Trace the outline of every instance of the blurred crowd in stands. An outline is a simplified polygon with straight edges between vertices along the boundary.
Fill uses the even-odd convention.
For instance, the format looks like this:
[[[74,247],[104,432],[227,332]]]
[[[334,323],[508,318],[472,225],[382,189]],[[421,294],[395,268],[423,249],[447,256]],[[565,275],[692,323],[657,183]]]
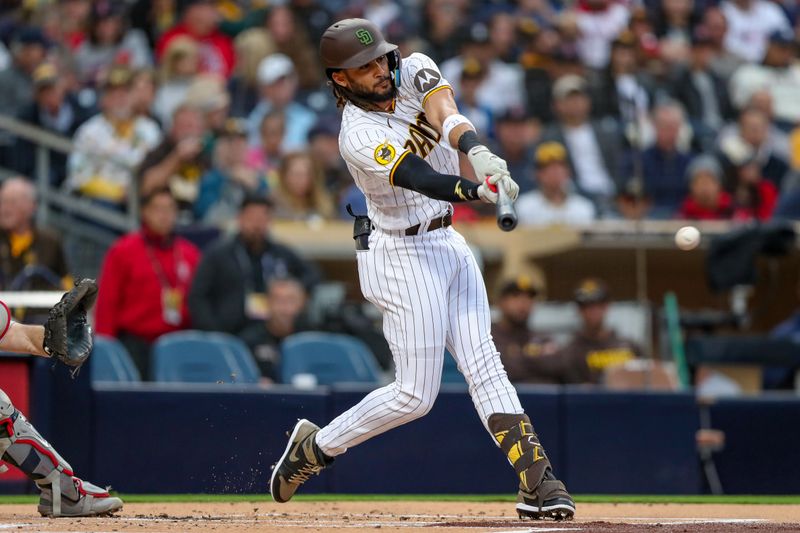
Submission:
[[[508,164],[523,193],[519,211],[524,224],[585,224],[596,218],[666,218],[763,220],[778,216],[800,218],[800,144],[796,23],[799,12],[794,2],[765,0],[577,0],[518,0],[471,2],[464,0],[288,0],[273,2],[250,0],[11,0],[0,3],[0,112],[72,139],[74,151],[50,157],[50,184],[108,206],[124,209],[126,197],[167,185],[180,203],[179,224],[227,225],[243,195],[255,191],[271,194],[277,218],[300,220],[346,218],[344,204],[364,205],[337,153],[338,116],[316,53],[320,34],[332,21],[349,15],[371,18],[404,53],[424,52],[437,61],[454,90],[461,109]],[[36,160],[32,143],[5,133],[0,140],[2,166],[31,177]],[[478,219],[487,213],[459,205],[460,219]]]
[[[339,115],[316,54],[320,35],[333,20],[357,15],[374,21],[405,55],[421,51],[436,60],[453,89],[461,112],[470,118],[487,144],[506,161],[522,192],[517,205],[521,225],[587,225],[598,219],[685,219],[749,221],[800,217],[800,64],[797,60],[800,10],[795,2],[764,0],[576,0],[518,0],[471,2],[467,0],[7,0],[0,3],[0,112],[72,141],[71,152],[52,151],[45,177],[51,187],[123,212],[131,195],[140,198],[141,231],[121,237],[108,252],[101,269],[96,331],[121,339],[146,377],[149,347],[159,335],[188,327],[234,333],[247,341],[267,378],[273,375],[281,338],[310,327],[306,311],[309,294],[321,277],[316,267],[268,236],[272,220],[319,221],[348,218],[346,204],[363,213],[365,205],[338,153]],[[536,290],[517,279],[501,290],[496,339],[513,380],[557,383],[596,382],[603,366],[640,355],[639,348],[602,327],[608,296],[601,282],[590,280],[575,293],[584,327],[567,346],[559,346],[526,330]],[[0,166],[21,176],[5,180],[0,191],[0,273],[3,289],[10,290],[21,273],[42,264],[50,288],[72,284],[60,245],[51,232],[31,225],[36,207],[37,146],[29,140],[0,130]],[[201,251],[176,230],[201,224],[229,232]],[[479,206],[460,204],[455,212],[457,222],[494,217]],[[387,348],[372,346],[384,366],[391,364]],[[359,332],[380,339],[379,331]]]

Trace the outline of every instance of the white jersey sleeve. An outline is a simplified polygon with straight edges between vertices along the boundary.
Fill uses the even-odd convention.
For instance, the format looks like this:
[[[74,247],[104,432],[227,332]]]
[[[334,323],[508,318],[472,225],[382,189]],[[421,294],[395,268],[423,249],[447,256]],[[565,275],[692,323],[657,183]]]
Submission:
[[[405,154],[402,147],[403,140],[392,135],[390,130],[367,126],[349,131],[347,135],[340,138],[340,153],[351,169],[356,169],[370,178],[392,183],[394,168]]]
[[[444,77],[435,62],[426,55],[419,53],[414,53],[402,59],[400,79],[400,84],[397,95],[404,101],[409,100],[419,102],[418,110],[422,112],[425,101],[433,94],[441,90],[452,90],[449,83]]]

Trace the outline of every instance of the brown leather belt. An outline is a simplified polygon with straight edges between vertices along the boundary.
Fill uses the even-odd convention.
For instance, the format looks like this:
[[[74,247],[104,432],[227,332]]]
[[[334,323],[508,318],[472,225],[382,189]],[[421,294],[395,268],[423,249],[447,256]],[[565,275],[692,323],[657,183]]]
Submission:
[[[452,215],[448,213],[443,216],[431,220],[426,230],[428,232],[452,225]],[[418,224],[405,229],[405,236],[411,236],[418,235],[422,224]]]

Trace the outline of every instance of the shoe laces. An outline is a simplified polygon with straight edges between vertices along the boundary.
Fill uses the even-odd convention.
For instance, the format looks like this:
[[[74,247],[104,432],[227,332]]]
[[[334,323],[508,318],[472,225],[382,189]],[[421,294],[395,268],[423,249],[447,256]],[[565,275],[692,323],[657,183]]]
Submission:
[[[324,467],[320,465],[307,464],[299,469],[298,471],[291,475],[287,480],[291,483],[295,483],[300,484],[305,482],[313,475],[318,475],[319,473]]]

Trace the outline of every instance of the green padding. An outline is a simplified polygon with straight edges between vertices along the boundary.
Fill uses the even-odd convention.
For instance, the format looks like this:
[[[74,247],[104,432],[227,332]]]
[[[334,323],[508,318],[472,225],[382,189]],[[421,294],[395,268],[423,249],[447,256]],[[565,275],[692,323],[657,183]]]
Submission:
[[[668,337],[671,350],[677,369],[679,381],[682,389],[686,389],[690,387],[689,371],[685,356],[683,336],[680,328],[679,313],[679,309],[676,296],[674,292],[668,292],[664,298],[664,306],[667,322]]]

